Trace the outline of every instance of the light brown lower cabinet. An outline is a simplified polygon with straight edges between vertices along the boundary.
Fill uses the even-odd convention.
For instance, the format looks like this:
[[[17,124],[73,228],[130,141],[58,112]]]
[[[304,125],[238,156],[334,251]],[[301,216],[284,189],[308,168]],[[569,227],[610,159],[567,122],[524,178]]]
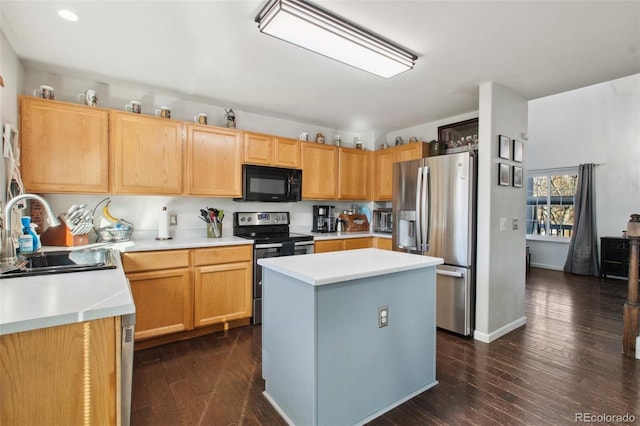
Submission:
[[[5,335],[0,336],[0,424],[4,426],[21,425],[119,425],[119,390],[117,384],[120,380],[119,363],[115,355],[120,352],[120,317],[101,319]]]
[[[392,250],[392,240],[389,238],[374,237],[373,240],[373,246],[380,249],[391,250]]]
[[[201,327],[223,324],[225,328],[234,321],[251,318],[252,314],[252,246],[248,245],[209,248],[125,253],[122,257],[124,270],[130,283],[136,308],[136,327],[135,342],[189,331]]]
[[[314,248],[315,253],[319,253],[335,251],[348,250],[364,248],[368,248],[373,246],[373,237],[363,237],[361,238],[355,238],[337,239],[316,241]]]
[[[250,246],[237,246],[235,247],[217,248],[196,250],[194,259],[195,269],[194,326],[197,327],[227,322],[252,317],[252,250]]]

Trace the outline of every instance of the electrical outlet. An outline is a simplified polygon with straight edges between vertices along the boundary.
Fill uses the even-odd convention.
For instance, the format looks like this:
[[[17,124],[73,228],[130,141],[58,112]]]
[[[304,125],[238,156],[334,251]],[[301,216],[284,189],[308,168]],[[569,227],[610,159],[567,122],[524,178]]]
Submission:
[[[380,308],[379,306],[379,311],[378,320],[379,328],[384,327],[388,325],[388,306],[381,306]]]
[[[178,222],[177,218],[177,214],[170,214],[169,217],[169,225],[172,226],[177,226]]]
[[[512,218],[512,230],[517,230],[519,226],[518,218]]]

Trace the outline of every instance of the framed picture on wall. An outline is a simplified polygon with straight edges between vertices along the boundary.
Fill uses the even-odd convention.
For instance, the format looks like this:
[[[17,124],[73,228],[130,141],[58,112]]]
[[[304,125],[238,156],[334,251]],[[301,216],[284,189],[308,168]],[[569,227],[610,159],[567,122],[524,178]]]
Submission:
[[[438,141],[443,142],[445,145],[446,149],[454,149],[469,145],[478,143],[478,118],[476,118],[467,120],[438,127]]]
[[[499,185],[502,186],[510,186],[511,184],[511,179],[510,172],[511,168],[508,164],[502,163],[498,163],[499,169]]]
[[[513,187],[522,188],[523,184],[523,168],[518,166],[513,166]]]
[[[511,139],[508,137],[503,135],[499,135],[499,156],[500,158],[510,160],[511,158],[510,152],[511,144]]]
[[[513,160],[517,162],[523,162],[523,142],[514,139],[513,142]]]

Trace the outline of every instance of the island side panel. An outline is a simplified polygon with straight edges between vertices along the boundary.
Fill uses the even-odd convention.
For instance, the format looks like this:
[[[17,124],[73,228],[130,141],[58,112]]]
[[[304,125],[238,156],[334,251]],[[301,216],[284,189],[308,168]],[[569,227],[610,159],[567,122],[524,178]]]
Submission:
[[[424,268],[318,287],[317,317],[318,329],[318,425],[358,424],[372,419],[392,408],[414,394],[437,384],[435,377],[436,316],[435,295],[435,267]],[[378,325],[378,309],[383,306],[388,306],[388,324],[385,328]]]
[[[264,267],[263,272],[263,299],[262,354],[263,376],[266,382],[265,393],[272,403],[296,425],[309,425],[316,424],[315,352],[316,348],[315,329],[315,287]]]

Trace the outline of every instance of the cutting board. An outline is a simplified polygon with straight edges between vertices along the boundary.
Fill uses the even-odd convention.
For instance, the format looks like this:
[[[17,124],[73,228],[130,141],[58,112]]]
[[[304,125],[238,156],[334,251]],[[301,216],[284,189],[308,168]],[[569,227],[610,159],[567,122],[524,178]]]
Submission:
[[[369,222],[366,215],[362,214],[340,214],[339,217],[341,219],[345,222],[345,231],[350,232],[369,231]]]

